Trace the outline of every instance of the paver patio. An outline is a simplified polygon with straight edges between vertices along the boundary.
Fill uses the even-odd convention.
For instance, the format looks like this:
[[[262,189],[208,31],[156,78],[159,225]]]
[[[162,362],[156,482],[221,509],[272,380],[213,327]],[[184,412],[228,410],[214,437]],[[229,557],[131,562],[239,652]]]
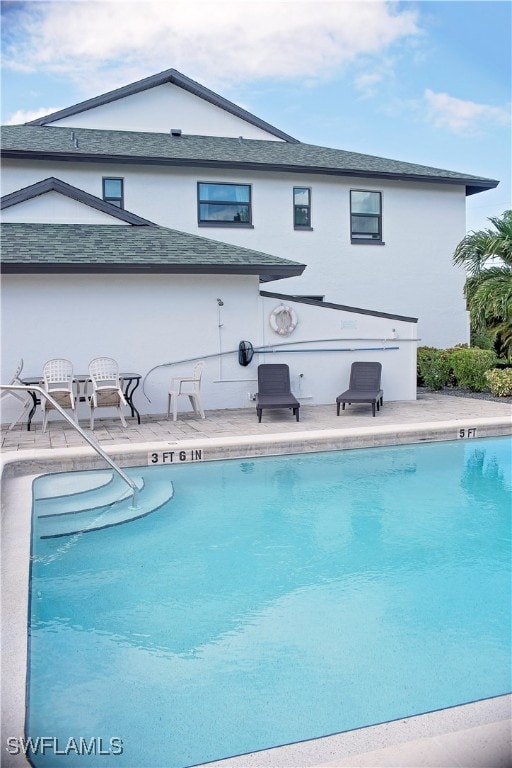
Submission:
[[[453,397],[437,393],[420,393],[416,401],[386,402],[374,419],[371,414],[371,408],[366,405],[351,405],[337,417],[335,404],[323,405],[302,405],[299,424],[288,411],[278,411],[265,413],[262,423],[258,424],[255,407],[207,411],[205,420],[196,418],[192,412],[181,413],[175,423],[162,415],[141,415],[141,425],[133,418],[128,418],[128,427],[123,428],[118,418],[98,418],[95,424],[94,435],[102,446],[197,439],[202,441],[214,438],[256,435],[289,434],[337,429],[352,429],[362,427],[404,425],[454,420],[467,422],[474,418],[510,417],[512,426],[512,406],[508,403],[471,398]],[[39,422],[33,423],[31,431],[27,431],[26,424],[17,425],[10,432],[5,424],[1,429],[2,451],[21,451],[25,449],[76,447],[84,445],[83,439],[62,417],[52,413],[47,432],[43,433]],[[88,420],[81,420],[81,426],[88,428]]]

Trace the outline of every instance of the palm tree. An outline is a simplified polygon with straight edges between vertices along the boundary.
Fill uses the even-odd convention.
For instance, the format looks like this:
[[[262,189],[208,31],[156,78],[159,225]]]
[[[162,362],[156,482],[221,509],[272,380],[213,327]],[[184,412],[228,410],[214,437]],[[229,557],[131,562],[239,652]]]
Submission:
[[[512,210],[508,210],[500,217],[493,217],[489,219],[494,228],[469,233],[458,245],[453,256],[454,264],[464,266],[468,274],[464,289],[464,293],[471,319],[471,328],[473,337],[477,334],[487,333],[493,340],[499,352],[508,357],[512,357]]]

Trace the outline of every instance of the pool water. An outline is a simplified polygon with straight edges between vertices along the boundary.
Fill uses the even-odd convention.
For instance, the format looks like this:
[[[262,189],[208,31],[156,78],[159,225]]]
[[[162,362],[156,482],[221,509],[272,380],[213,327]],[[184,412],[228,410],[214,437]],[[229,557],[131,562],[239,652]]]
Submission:
[[[486,439],[137,469],[149,489],[152,478],[167,472],[174,485],[174,498],[161,509],[142,519],[76,537],[40,540],[33,525],[27,736],[53,736],[53,745],[31,757],[34,766],[115,766],[119,768],[177,768],[357,728],[510,692],[511,558],[510,524],[511,438]]]

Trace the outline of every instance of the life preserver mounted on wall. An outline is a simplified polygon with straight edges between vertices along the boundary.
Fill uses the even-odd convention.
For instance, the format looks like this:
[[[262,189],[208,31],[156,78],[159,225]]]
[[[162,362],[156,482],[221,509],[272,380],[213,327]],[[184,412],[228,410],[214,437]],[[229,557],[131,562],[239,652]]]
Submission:
[[[282,336],[290,335],[295,329],[298,323],[298,318],[293,308],[287,305],[281,304],[272,311],[269,318],[270,326],[275,333]]]

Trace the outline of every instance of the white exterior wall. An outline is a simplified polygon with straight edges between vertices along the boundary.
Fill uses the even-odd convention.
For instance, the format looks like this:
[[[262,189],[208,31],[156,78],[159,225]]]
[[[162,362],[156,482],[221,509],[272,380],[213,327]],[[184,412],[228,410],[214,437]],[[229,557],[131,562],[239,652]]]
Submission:
[[[262,347],[274,346],[274,351],[258,355],[258,363],[287,363],[290,368],[292,390],[304,404],[334,403],[337,396],[348,387],[351,363],[358,361],[382,362],[382,385],[385,401],[416,399],[416,324],[409,322],[288,301],[284,302],[277,298],[262,297]],[[284,303],[296,312],[298,323],[296,328],[289,337],[280,336],[271,329],[269,321],[271,312]],[[297,340],[306,343],[296,344]]]
[[[281,141],[279,138],[173,84],[167,83],[51,123],[57,127],[88,128],[110,130],[167,133],[172,129],[181,129],[183,134],[234,137],[244,136],[245,138]]]
[[[71,359],[76,373],[87,373],[89,360],[98,356],[111,356],[118,360],[121,370],[139,372],[144,375],[153,367],[162,363],[217,353],[221,349],[237,348],[242,335],[254,339],[258,326],[258,277],[163,275],[4,275],[2,289],[2,382],[9,381],[20,357],[24,359],[24,376],[39,376],[45,361],[56,356]],[[229,408],[247,404],[247,371],[238,365],[235,354],[221,358],[213,358],[208,361],[203,389],[203,401],[206,408]],[[171,377],[192,369],[192,363],[160,369],[149,377],[146,388],[151,403],[142,395],[142,383],[133,399],[141,413],[162,413],[166,411],[168,386]],[[222,315],[223,326],[219,336],[218,297],[225,302]],[[8,398],[1,422],[8,421],[13,408],[8,409]],[[82,403],[80,415],[87,416],[86,406]]]
[[[238,344],[242,339],[251,341],[256,347],[283,342],[269,327],[269,314],[281,301],[259,297],[258,277],[163,275],[4,275],[2,289],[2,381],[9,381],[20,358],[24,359],[24,376],[39,376],[46,360],[55,357],[70,358],[77,374],[85,373],[92,357],[103,355],[116,357],[122,370],[140,372],[144,377],[155,365],[206,356],[202,398],[205,409],[253,407],[247,394],[257,392],[257,362],[284,362],[289,364],[293,389],[306,405],[334,402],[337,395],[347,386],[350,363],[354,360],[381,360],[384,366],[383,383],[386,400],[416,399],[416,361],[415,324],[400,322],[295,303],[299,323],[289,341],[339,338],[337,343],[306,344],[306,348],[339,346],[366,347],[399,346],[399,350],[362,352],[305,352],[256,354],[250,366],[241,367],[238,362]],[[141,413],[165,413],[167,406],[167,391],[171,377],[190,372],[193,362],[160,367],[148,376],[145,390],[151,401],[146,399],[140,386],[133,399]],[[8,397],[2,403],[2,423],[9,423],[19,411],[19,405]],[[88,418],[86,404],[80,404],[79,418]],[[394,328],[399,340],[382,341],[393,334]],[[98,415],[115,415],[106,408]],[[224,306],[218,307],[217,297],[223,300]]]
[[[33,223],[64,223],[87,224],[130,225],[124,221],[65,196],[55,191],[51,191],[5,209],[2,213],[2,222]]]
[[[4,162],[4,195],[52,175],[100,197],[103,176],[124,177],[125,209],[165,226],[261,251],[307,264],[302,276],[269,284],[269,291],[323,295],[326,301],[419,318],[418,335],[422,344],[444,347],[469,341],[469,327],[463,292],[465,270],[452,265],[452,252],[465,233],[465,194],[462,186],[292,174],[245,172],[236,173],[209,169],[183,169],[155,167],[38,162],[30,165],[10,160]],[[197,181],[248,183],[252,185],[253,229],[197,227]],[[382,191],[384,245],[350,244],[350,188]],[[293,230],[292,186],[307,186],[312,188],[312,231]]]

